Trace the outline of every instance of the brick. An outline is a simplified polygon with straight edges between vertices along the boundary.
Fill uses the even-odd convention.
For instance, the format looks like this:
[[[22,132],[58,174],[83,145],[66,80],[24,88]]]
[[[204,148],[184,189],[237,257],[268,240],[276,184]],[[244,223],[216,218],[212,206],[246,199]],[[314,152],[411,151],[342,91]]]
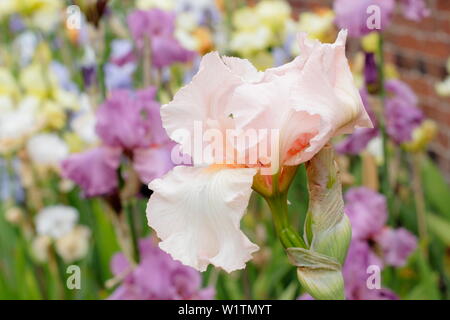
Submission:
[[[415,51],[422,51],[424,47],[423,42],[418,39],[413,35],[409,34],[395,35],[391,33],[387,37],[387,41],[390,41],[397,46]]]
[[[393,19],[391,25],[396,27],[392,29],[388,28],[387,32],[395,32],[398,27],[406,28],[410,30],[413,30],[421,32],[434,32],[438,25],[438,23],[435,18],[431,16],[422,20],[418,22],[410,20],[406,18],[400,14],[396,14]]]
[[[436,0],[436,10],[439,11],[448,11],[450,14],[450,1],[448,0]]]
[[[436,142],[443,147],[448,149],[450,146],[449,137],[447,133],[449,129],[450,128],[443,129],[445,130],[440,130],[439,126],[438,129],[439,127],[438,133],[436,137]]]
[[[444,60],[438,61],[432,60],[434,61],[427,61],[427,66],[428,74],[434,78],[437,80],[435,81],[440,81],[444,80],[447,76],[447,71],[445,65],[446,61]]]
[[[450,113],[437,107],[433,107],[428,105],[423,105],[422,108],[427,116],[428,117],[436,121],[437,122],[439,127],[441,128],[441,126],[445,127],[446,128],[450,127]]]
[[[437,30],[441,31],[442,32],[448,34],[446,35],[450,35],[450,17],[446,16],[448,17],[443,17],[438,19],[437,22],[438,22],[438,26]]]
[[[436,96],[435,92],[434,87],[429,84],[424,77],[406,77],[404,80],[410,85],[413,90],[419,97],[422,96]]]
[[[442,41],[434,40],[430,40],[428,41],[424,41],[423,44],[423,48],[422,52],[423,52],[431,56],[439,58],[448,58],[450,55],[450,44],[441,42]]]

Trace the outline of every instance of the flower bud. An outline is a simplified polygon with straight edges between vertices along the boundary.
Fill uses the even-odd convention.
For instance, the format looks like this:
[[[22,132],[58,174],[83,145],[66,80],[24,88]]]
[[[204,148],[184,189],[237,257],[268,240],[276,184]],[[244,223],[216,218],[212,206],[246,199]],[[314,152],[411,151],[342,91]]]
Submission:
[[[12,224],[17,225],[21,223],[23,219],[23,213],[21,209],[17,207],[10,207],[5,213],[5,219]]]
[[[292,182],[297,172],[298,166],[283,166],[280,170],[278,175],[271,176],[269,175],[264,175],[259,172],[255,175],[252,188],[261,195],[266,198],[269,198],[276,194],[281,193],[287,193]],[[274,184],[273,178],[274,179],[275,177],[279,180]],[[276,186],[277,190],[275,190],[274,186]]]
[[[310,246],[310,250],[324,254],[332,257],[342,264],[345,259],[351,238],[351,226],[348,218],[344,213],[344,203],[342,195],[342,190],[339,173],[334,158],[334,151],[332,147],[328,145],[323,148],[307,165],[307,171],[309,195],[309,207],[305,227],[306,243]]]
[[[292,264],[298,267],[297,272],[298,278],[303,288],[313,297],[320,300],[344,300],[344,282],[341,270],[341,264],[332,258],[312,251],[299,248],[289,248],[287,250],[288,256]]]
[[[349,219],[344,213],[344,204],[339,174],[334,158],[334,149],[328,144],[312,159],[307,164],[307,172],[309,195],[309,206],[305,224],[304,239],[308,249],[296,248],[286,249],[293,264],[298,267],[297,273],[300,282],[308,293],[317,299],[344,299],[344,284],[341,269],[346,257],[351,238],[351,225]]]

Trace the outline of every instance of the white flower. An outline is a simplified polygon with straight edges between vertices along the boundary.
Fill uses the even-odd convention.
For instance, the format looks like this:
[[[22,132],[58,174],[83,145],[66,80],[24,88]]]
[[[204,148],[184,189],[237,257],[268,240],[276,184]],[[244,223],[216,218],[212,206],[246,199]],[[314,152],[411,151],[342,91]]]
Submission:
[[[384,161],[383,152],[382,139],[378,136],[370,141],[366,149],[368,152],[374,156],[377,162],[377,163],[381,165]]]
[[[32,240],[31,249],[32,253],[34,257],[37,261],[42,263],[47,261],[48,259],[48,253],[51,243],[51,239],[47,236],[38,236]]]
[[[55,134],[50,134],[44,133],[36,135],[30,139],[27,144],[27,151],[31,159],[35,164],[47,166],[56,166],[69,155],[69,150],[67,144],[60,138]]]
[[[57,239],[62,237],[66,235],[72,231],[78,220],[78,211],[74,208],[66,206],[61,205],[57,205],[44,208],[38,213],[35,219],[36,227],[38,235],[45,235]]]
[[[440,83],[436,84],[436,90],[437,94],[444,97],[449,96],[450,96],[450,77],[447,78],[447,79]]]
[[[95,131],[96,122],[96,118],[95,113],[92,108],[89,101],[89,97],[86,95],[82,95],[80,98],[80,109],[75,116],[71,123],[71,127],[74,132],[86,143],[90,145],[95,145],[98,141],[98,137]]]
[[[26,31],[18,36],[14,41],[13,45],[15,49],[19,53],[19,57],[20,65],[24,66],[30,63],[35,53],[36,48],[38,43],[38,38],[34,33],[30,31]]]
[[[325,44],[307,39],[305,34],[299,35],[299,45],[303,54],[290,63],[260,73],[246,60],[228,57],[221,57],[216,53],[209,53],[203,57],[198,72],[189,84],[179,90],[172,101],[161,108],[162,123],[169,136],[181,145],[183,152],[192,156],[194,166],[178,166],[161,178],[152,181],[148,187],[154,192],[149,201],[147,211],[148,225],[154,229],[161,240],[159,247],[177,260],[200,271],[205,271],[210,263],[228,272],[244,268],[246,263],[258,249],[240,229],[240,222],[247,208],[255,177],[271,192],[276,188],[271,177],[265,180],[262,165],[268,163],[280,173],[280,186],[287,187],[289,173],[295,167],[310,160],[336,135],[353,132],[354,128],[372,126],[354,82],[345,54],[346,31],[342,31],[334,44]],[[224,139],[230,129],[239,131],[238,138],[244,139],[246,130],[273,130],[279,134],[279,141],[269,142],[267,136],[251,146],[234,146]],[[193,150],[186,136],[195,137],[198,122],[204,130],[214,130],[217,135],[207,143],[205,138],[194,148],[203,152]],[[267,150],[270,142],[272,150],[270,158],[259,154],[257,164],[238,160],[256,148]],[[216,149],[212,145],[212,140],[223,145]],[[225,151],[212,154],[211,149]],[[284,167],[279,171],[278,164]],[[180,135],[181,130],[187,135]]]
[[[6,152],[10,151],[22,143],[25,138],[35,130],[37,125],[36,116],[36,112],[39,102],[36,98],[30,97],[24,98],[16,109],[12,108],[0,111],[0,154]]]
[[[91,232],[88,227],[80,225],[74,228],[71,232],[56,240],[56,248],[57,252],[63,259],[67,263],[71,263],[78,260],[82,259],[87,253],[89,249],[89,240]]]

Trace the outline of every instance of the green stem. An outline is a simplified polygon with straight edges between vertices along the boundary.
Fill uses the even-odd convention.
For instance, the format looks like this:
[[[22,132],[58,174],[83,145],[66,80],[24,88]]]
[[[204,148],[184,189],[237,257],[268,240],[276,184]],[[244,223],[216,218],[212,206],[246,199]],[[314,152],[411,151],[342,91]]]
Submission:
[[[387,132],[383,114],[384,114],[386,100],[385,77],[384,41],[384,38],[382,33],[379,34],[378,51],[378,55],[379,61],[378,68],[380,91],[381,105],[381,109],[378,115],[378,120],[379,126],[382,136],[383,162],[381,169],[382,181],[382,193],[386,196],[388,205],[389,212],[392,214],[392,195],[390,183],[389,163],[388,140],[389,138]]]
[[[274,225],[276,233],[282,244],[285,248],[296,247],[306,248],[306,245],[303,239],[294,230],[290,225],[288,216],[287,191],[280,193],[279,190],[279,173],[272,176],[273,186],[274,191],[272,196],[265,198],[271,210]]]
[[[136,263],[140,263],[140,255],[138,241],[138,237],[136,229],[134,213],[134,207],[132,203],[127,204],[127,209],[126,211],[127,215],[127,219],[130,230],[131,238],[132,245],[133,257]]]
[[[414,153],[412,156],[413,185],[414,195],[416,210],[418,229],[420,238],[422,242],[422,246],[423,252],[425,257],[428,257],[428,247],[429,239],[427,227],[426,211],[426,207],[424,198],[424,194],[422,186],[421,175],[421,154]]]
[[[34,277],[41,296],[44,300],[48,298],[46,289],[45,284],[41,279],[41,275],[39,273],[43,270],[40,270],[38,266],[35,265],[31,256],[31,255],[26,237],[23,233],[22,227],[18,226],[15,230],[17,238],[18,238],[24,249],[25,259],[27,263],[31,269]],[[13,165],[13,161],[12,157],[5,157],[5,164],[9,182],[8,185],[10,187],[15,178],[15,174]],[[15,205],[14,190],[8,190],[8,198],[6,201],[5,210],[7,209],[7,205]],[[25,219],[29,219],[29,214],[28,210],[24,210]]]
[[[54,279],[56,287],[57,299],[60,300],[65,300],[66,296],[66,291],[65,286],[66,288],[65,277],[63,273],[62,273],[60,261],[58,259],[54,246],[52,245],[49,250],[49,255],[48,259],[49,267],[51,273]]]

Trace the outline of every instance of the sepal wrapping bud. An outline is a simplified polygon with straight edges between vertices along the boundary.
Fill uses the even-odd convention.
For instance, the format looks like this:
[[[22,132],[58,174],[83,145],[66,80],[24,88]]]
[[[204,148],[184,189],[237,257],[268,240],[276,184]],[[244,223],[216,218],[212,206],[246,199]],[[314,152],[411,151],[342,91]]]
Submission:
[[[313,158],[306,164],[309,194],[309,207],[305,224],[304,239],[308,249],[294,248],[287,249],[292,263],[298,267],[298,277],[300,282],[309,294],[318,299],[344,299],[344,284],[341,269],[346,257],[351,238],[351,225],[349,219],[344,213],[344,204],[339,173],[334,157],[334,149],[328,144]]]
[[[316,299],[323,300],[344,300],[344,282],[341,270],[341,264],[331,257],[323,255],[313,251],[301,248],[288,248],[287,251],[291,263],[297,267],[297,274],[301,285],[310,295]]]

